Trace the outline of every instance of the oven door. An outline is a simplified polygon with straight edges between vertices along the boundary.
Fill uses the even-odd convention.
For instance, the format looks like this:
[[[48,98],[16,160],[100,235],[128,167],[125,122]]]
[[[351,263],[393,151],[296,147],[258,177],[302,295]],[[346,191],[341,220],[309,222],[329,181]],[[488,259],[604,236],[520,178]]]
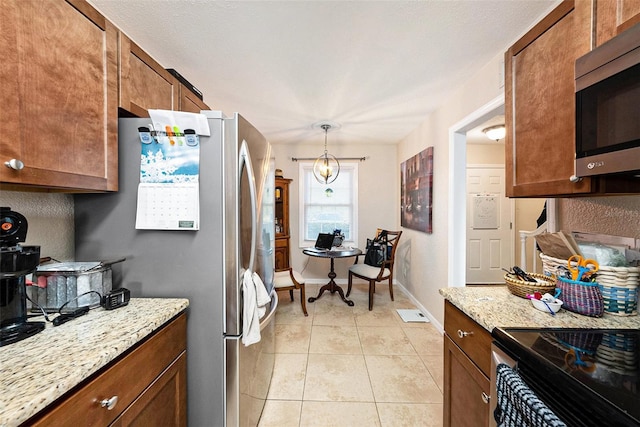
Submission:
[[[517,366],[517,362],[509,356],[501,349],[493,343],[491,347],[491,374],[490,397],[490,414],[489,418],[490,420],[489,425],[492,427],[496,427],[497,423],[494,417],[495,410],[497,405],[497,366],[500,364],[505,364],[510,367],[515,369]]]
[[[501,426],[508,427],[524,425],[567,427],[566,425],[540,396],[538,392],[518,371],[518,363],[494,342],[492,346],[491,357],[490,422],[490,426],[497,426],[499,422]],[[500,364],[507,365],[510,369],[499,368]],[[501,400],[498,395],[499,391],[502,396]]]

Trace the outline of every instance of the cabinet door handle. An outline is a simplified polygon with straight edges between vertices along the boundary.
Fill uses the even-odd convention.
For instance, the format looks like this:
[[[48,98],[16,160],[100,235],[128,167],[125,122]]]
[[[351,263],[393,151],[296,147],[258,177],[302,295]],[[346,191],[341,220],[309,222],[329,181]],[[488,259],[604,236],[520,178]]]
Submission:
[[[482,399],[485,404],[488,404],[490,400],[490,396],[488,395],[484,392],[482,392]]]
[[[14,170],[21,170],[24,168],[24,164],[21,160],[17,159],[12,159],[10,160],[5,162],[4,165]]]
[[[463,338],[467,336],[475,334],[472,332],[474,331],[469,331],[469,332],[458,329],[457,332],[458,337],[462,339]]]
[[[100,403],[101,407],[106,407],[107,410],[111,410],[114,408],[118,401],[118,396],[116,395],[108,399],[103,399]]]

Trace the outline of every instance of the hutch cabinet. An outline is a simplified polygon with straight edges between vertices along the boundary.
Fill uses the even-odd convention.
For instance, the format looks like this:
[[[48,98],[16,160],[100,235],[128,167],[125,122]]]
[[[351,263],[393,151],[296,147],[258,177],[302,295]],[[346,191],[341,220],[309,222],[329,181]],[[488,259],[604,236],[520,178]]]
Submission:
[[[275,177],[275,215],[276,227],[275,250],[275,269],[277,271],[289,268],[290,264],[290,236],[289,213],[289,186],[292,180],[280,177]]]

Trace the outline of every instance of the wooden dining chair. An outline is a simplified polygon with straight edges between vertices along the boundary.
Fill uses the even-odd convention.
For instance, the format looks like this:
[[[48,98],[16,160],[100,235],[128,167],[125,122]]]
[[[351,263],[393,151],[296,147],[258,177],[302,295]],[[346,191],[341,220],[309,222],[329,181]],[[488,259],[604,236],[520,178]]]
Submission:
[[[392,301],[394,300],[393,289],[393,271],[395,255],[402,231],[386,231],[388,248],[387,251],[387,259],[382,263],[380,267],[375,267],[359,261],[359,257],[357,257],[353,265],[349,267],[347,297],[349,296],[352,288],[352,282],[354,276],[367,281],[369,284],[369,309],[371,312],[373,305],[373,298],[375,291],[375,286],[377,282],[388,280],[390,297]],[[383,230],[378,228],[376,234],[377,238]]]
[[[308,316],[306,307],[305,288],[305,279],[301,274],[289,267],[290,268],[275,272],[274,281],[274,287],[277,291],[288,290],[290,295],[291,301],[294,301],[293,290],[298,289],[300,290],[300,294],[302,310],[305,316]]]

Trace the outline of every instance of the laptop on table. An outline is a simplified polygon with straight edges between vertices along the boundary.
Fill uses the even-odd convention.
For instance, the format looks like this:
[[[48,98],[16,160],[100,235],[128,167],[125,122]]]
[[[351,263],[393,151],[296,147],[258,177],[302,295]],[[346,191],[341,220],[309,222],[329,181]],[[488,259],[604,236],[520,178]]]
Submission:
[[[334,235],[329,233],[319,233],[314,247],[315,251],[330,251],[333,245]]]

